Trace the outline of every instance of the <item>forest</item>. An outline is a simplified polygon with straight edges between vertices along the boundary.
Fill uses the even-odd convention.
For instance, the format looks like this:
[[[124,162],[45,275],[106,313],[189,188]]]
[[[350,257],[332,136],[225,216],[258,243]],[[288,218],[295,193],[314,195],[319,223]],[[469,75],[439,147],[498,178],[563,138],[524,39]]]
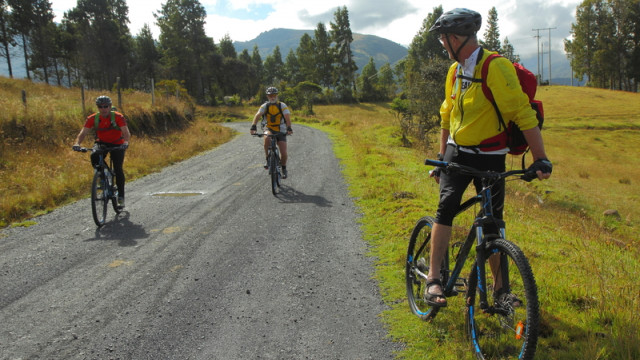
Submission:
[[[265,86],[277,86],[281,91],[281,99],[308,114],[312,113],[311,103],[390,102],[404,133],[423,139],[438,126],[438,113],[446,70],[451,61],[435,35],[427,31],[444,10],[438,5],[427,16],[408,49],[408,56],[393,67],[387,63],[378,68],[372,59],[363,69],[357,69],[351,47],[353,39],[347,6],[337,8],[329,25],[319,22],[312,35],[303,34],[296,49],[282,55],[278,46],[263,59],[257,48],[237,53],[232,40],[228,35],[216,42],[204,32],[206,12],[199,0],[167,0],[154,15],[160,32],[156,41],[147,24],[134,36],[129,31],[128,7],[125,0],[78,0],[76,6],[64,14],[61,23],[55,23],[50,0],[0,0],[0,57],[5,58],[11,77],[12,61],[24,62],[28,79],[66,87],[81,85],[91,89],[126,89],[150,91],[152,87],[177,87],[201,106],[262,100]],[[565,41],[565,51],[578,78],[587,80],[588,86],[637,92],[640,73],[640,0],[585,0],[576,8],[576,22],[572,24],[571,37]],[[478,36],[482,47],[498,52],[513,61],[519,60],[508,38],[500,39],[496,7],[483,16],[486,31]],[[22,49],[23,59],[13,59],[9,56],[11,48]]]

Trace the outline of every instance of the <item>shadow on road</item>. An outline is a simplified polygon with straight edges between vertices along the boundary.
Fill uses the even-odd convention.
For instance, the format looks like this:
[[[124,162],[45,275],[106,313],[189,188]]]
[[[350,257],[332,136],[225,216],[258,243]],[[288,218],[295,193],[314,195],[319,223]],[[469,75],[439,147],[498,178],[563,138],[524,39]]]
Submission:
[[[280,192],[276,196],[283,203],[312,203],[318,206],[323,207],[332,207],[332,203],[325,198],[321,196],[313,195],[308,195],[303,193],[288,186],[284,185],[280,187]]]
[[[137,245],[137,240],[146,238],[150,235],[145,230],[142,225],[132,223],[129,218],[130,214],[125,210],[119,214],[112,220],[106,223],[102,227],[96,228],[94,237],[84,241],[111,240],[115,240],[119,241],[119,246],[125,247],[129,247]]]

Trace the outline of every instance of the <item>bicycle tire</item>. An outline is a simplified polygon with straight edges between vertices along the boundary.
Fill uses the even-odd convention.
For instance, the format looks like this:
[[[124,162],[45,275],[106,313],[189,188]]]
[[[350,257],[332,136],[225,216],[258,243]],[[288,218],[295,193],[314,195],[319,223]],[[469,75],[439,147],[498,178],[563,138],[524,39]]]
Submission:
[[[123,209],[123,208],[119,206],[118,201],[118,193],[119,195],[117,184],[116,186],[115,182],[108,185],[111,187],[111,195],[112,193],[111,200],[113,209],[116,214],[122,213]]]
[[[276,151],[276,157],[275,155],[276,163],[276,168],[277,176],[276,181],[277,187],[280,187],[281,185],[282,173],[281,169],[281,165],[279,151]]]
[[[270,153],[269,164],[271,179],[271,186],[272,194],[275,195],[277,194],[277,175],[278,177],[277,170],[276,153],[272,151]]]
[[[486,313],[479,306],[478,269],[475,262],[469,277],[469,283],[467,295],[467,307],[465,317],[465,328],[472,346],[472,350],[478,359],[533,359],[537,344],[540,317],[536,283],[529,263],[526,257],[519,247],[509,241],[500,238],[491,241],[487,248],[488,253],[500,256],[501,262],[501,269],[505,269],[504,265],[506,260],[510,293],[516,296],[521,302],[521,306],[516,306],[496,304],[493,294],[494,282],[487,259],[486,269],[487,275],[487,299],[492,310]]]
[[[92,211],[93,217],[95,224],[99,227],[104,225],[106,217],[108,203],[109,199],[106,193],[106,180],[103,171],[95,171],[92,183],[91,194]]]
[[[407,252],[405,271],[406,288],[409,306],[413,314],[426,321],[434,318],[441,308],[428,305],[423,297],[426,281],[418,272],[419,271],[426,275],[428,274],[428,264],[430,256],[430,248],[431,232],[434,222],[433,217],[422,217],[416,224],[411,234]],[[447,276],[448,258],[448,250],[441,271],[441,278],[446,280]],[[419,264],[424,261],[425,265]]]

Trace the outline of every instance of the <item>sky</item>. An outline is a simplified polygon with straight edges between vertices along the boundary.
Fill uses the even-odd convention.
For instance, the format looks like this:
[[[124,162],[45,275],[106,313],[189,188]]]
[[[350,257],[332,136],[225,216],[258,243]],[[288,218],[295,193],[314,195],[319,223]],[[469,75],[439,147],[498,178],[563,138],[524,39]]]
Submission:
[[[463,0],[445,4],[440,0],[324,0],[318,1],[293,0],[199,0],[207,13],[205,33],[217,43],[227,34],[232,41],[250,41],[261,33],[276,28],[314,30],[321,21],[329,31],[337,7],[347,6],[352,32],[379,36],[403,45],[408,46],[421,28],[424,20],[435,7],[442,5],[445,12],[455,7],[465,7],[479,12],[483,18],[483,26],[479,33],[481,39],[485,31],[486,19],[491,8],[495,6],[498,14],[498,25],[501,41],[507,38],[521,57],[536,55],[540,48],[544,54],[551,45],[552,51],[563,51],[563,40],[569,37],[571,25],[575,20],[575,9],[583,0]],[[144,24],[148,24],[154,37],[158,39],[159,31],[155,23],[154,13],[158,14],[166,0],[127,0],[130,21],[129,28],[132,35],[137,35]],[[59,22],[64,13],[77,5],[77,0],[50,0],[56,17],[54,21]]]

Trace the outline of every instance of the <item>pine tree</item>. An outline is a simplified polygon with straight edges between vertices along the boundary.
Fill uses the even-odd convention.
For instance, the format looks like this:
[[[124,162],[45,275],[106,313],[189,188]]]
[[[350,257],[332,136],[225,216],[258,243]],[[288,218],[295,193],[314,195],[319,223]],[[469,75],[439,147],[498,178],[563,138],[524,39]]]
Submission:
[[[228,33],[220,40],[220,41],[218,46],[223,57],[236,59],[237,57],[237,53],[232,41]]]
[[[317,52],[314,45],[314,41],[309,34],[305,33],[301,37],[299,45],[296,50],[296,54],[299,65],[299,70],[301,74],[301,81],[310,81],[314,83],[319,83],[319,78],[316,70],[318,65],[316,61]]]
[[[482,46],[484,48],[491,51],[500,51],[500,36],[498,26],[498,16],[496,8],[492,7],[489,11],[487,22],[487,26],[486,30],[484,34],[484,39],[479,42]]]
[[[7,5],[6,0],[0,0],[0,42],[2,46],[0,48],[0,56],[5,57],[7,61],[7,66],[10,78],[13,78],[13,73],[11,61],[10,46],[12,47],[16,45],[16,43],[14,39],[15,33],[9,22],[10,16]]]
[[[322,23],[318,23],[314,35],[313,43],[316,53],[316,69],[317,83],[325,87],[333,86],[333,67],[334,57],[331,45],[331,40],[329,34],[327,33],[325,25]]]
[[[501,54],[512,62],[520,62],[520,60],[519,56],[515,54],[515,51],[513,45],[509,42],[508,38],[505,38],[500,53]]]
[[[335,86],[339,97],[345,102],[350,102],[354,100],[354,94],[357,90],[355,84],[355,76],[357,69],[351,48],[351,44],[353,40],[352,32],[350,26],[348,11],[345,5],[342,8],[338,8],[334,14],[334,19],[335,23],[331,22],[331,38],[333,42],[335,51],[335,60],[334,74]]]

